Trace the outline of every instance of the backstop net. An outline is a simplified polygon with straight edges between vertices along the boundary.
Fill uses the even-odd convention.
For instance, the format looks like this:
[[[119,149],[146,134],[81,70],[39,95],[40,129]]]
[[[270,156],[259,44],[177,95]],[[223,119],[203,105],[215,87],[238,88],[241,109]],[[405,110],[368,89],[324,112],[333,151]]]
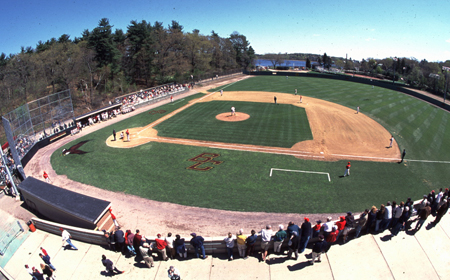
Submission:
[[[14,139],[16,150],[21,159],[36,142],[52,135],[70,126],[73,121],[74,116],[72,100],[70,90],[66,90],[52,94],[28,103],[19,107],[3,116],[9,121],[9,127],[4,127],[6,132],[10,131]]]

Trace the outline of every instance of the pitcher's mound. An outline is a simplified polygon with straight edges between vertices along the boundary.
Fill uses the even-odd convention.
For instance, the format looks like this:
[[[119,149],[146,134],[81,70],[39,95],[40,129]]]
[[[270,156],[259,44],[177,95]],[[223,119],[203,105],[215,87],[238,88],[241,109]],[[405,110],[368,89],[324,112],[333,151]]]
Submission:
[[[247,120],[249,117],[250,119],[250,115],[241,112],[237,112],[235,113],[237,114],[232,116],[230,112],[226,112],[228,113],[223,113],[216,115],[216,119],[220,120],[221,121],[235,122]]]

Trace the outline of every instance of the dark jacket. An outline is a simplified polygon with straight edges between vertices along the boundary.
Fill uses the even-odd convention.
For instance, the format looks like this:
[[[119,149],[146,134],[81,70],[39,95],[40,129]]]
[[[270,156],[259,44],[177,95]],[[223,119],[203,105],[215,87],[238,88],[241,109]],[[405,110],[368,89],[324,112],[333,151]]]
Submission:
[[[48,255],[44,256],[43,254],[42,259],[43,260],[45,264],[50,264],[50,256]]]
[[[419,219],[422,220],[426,220],[430,214],[431,212],[431,207],[429,206],[427,206],[421,210],[419,214]]]
[[[121,230],[117,230],[115,233],[116,242],[120,243],[124,243],[125,241],[124,236],[124,232]]]
[[[298,236],[300,236],[300,229],[298,225],[295,224],[293,225],[288,226],[286,231],[288,238],[290,238],[294,231],[297,232]]]
[[[113,269],[113,263],[112,261],[108,259],[104,259],[103,261],[102,259],[102,264],[105,266],[108,271],[112,271]]]
[[[315,243],[312,250],[314,251],[312,252],[318,253],[325,252],[328,246],[328,243],[327,242],[323,240],[324,241],[319,241]]]
[[[346,227],[350,228],[354,228],[355,223],[354,218],[354,216],[352,215],[348,215],[345,217],[346,223]]]
[[[304,222],[301,227],[301,234],[302,232],[301,236],[304,237],[310,236],[312,235],[312,231],[311,224],[310,222]]]
[[[258,237],[258,235],[256,234],[252,235],[251,235],[247,237],[246,241],[247,245],[251,245],[255,244],[256,241]]]
[[[190,241],[190,244],[196,248],[198,248],[202,246],[203,246],[204,238],[201,236],[195,236],[197,237],[193,237]]]

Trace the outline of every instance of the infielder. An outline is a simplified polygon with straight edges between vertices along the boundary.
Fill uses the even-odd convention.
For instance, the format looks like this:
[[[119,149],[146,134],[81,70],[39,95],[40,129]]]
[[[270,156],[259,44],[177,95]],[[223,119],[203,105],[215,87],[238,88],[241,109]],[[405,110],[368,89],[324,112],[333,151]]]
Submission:
[[[392,148],[393,143],[394,139],[394,138],[395,137],[391,136],[390,141],[389,148]]]
[[[223,94],[223,89],[221,89],[220,92],[221,98]]]

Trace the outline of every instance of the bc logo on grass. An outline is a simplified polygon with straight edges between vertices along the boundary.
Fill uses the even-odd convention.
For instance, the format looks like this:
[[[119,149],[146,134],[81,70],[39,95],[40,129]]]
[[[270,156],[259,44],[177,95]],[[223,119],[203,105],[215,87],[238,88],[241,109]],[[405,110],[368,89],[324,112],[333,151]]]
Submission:
[[[214,167],[209,165],[218,165],[224,162],[222,161],[217,161],[213,159],[220,156],[220,154],[210,153],[203,153],[201,154],[196,156],[193,158],[187,160],[189,161],[196,162],[196,163],[186,168],[186,169],[200,171],[208,171],[214,168]]]

